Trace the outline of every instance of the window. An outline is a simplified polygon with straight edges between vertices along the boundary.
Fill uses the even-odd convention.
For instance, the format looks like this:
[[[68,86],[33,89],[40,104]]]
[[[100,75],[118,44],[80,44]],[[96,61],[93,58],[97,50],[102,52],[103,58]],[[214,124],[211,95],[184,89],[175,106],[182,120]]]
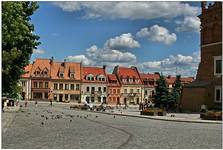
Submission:
[[[94,97],[91,97],[91,102],[94,102]]]
[[[63,84],[59,84],[59,89],[62,90],[63,90]]]
[[[48,88],[48,82],[45,82],[45,88]]]
[[[54,83],[54,89],[57,90],[58,88],[58,84],[56,83]]]
[[[222,73],[222,60],[221,56],[215,56],[214,59],[214,75],[221,75]]]
[[[54,94],[54,100],[57,101],[57,94]]]
[[[69,90],[69,84],[65,84],[65,90]]]
[[[34,92],[33,94],[33,98],[36,99],[42,99],[42,93],[40,92]]]
[[[40,71],[36,71],[35,74],[38,75],[40,74]]]
[[[80,85],[78,84],[76,84],[76,90],[80,90]]]
[[[106,87],[104,87],[103,91],[106,92]]]
[[[74,78],[74,73],[70,73],[70,78]]]
[[[133,89],[130,89],[130,93],[133,93]]]
[[[70,87],[71,90],[74,90],[74,84],[71,84]]]
[[[86,91],[89,92],[90,90],[90,88],[88,87],[86,87]]]
[[[137,93],[140,93],[140,89],[137,89]]]
[[[116,94],[116,89],[113,89],[113,93]]]
[[[70,96],[70,100],[74,100],[79,101],[79,95],[71,94]]]
[[[113,97],[113,103],[115,103],[116,99],[117,98]]]
[[[120,93],[120,89],[117,89],[117,93],[119,94]]]
[[[47,99],[48,99],[48,92],[45,92],[44,94],[44,98]]]
[[[43,82],[39,82],[39,88],[43,88]]]
[[[65,94],[65,100],[68,100],[68,94]]]
[[[222,101],[222,93],[221,86],[216,86],[215,89],[215,102],[219,102],[218,103]]]
[[[95,89],[95,87],[91,87],[91,93],[94,93]]]
[[[105,78],[102,78],[102,81],[105,81]]]
[[[103,103],[106,103],[106,97],[103,97]]]
[[[124,89],[124,93],[127,93],[127,89]]]
[[[145,89],[145,95],[149,94],[148,93],[147,89],[146,91]]]
[[[109,93],[112,94],[112,89],[111,90],[110,88]]]
[[[101,91],[101,87],[98,87],[98,91],[102,92]]]
[[[64,76],[64,73],[60,73],[59,76],[61,78],[65,77]]]
[[[98,97],[98,102],[101,102],[101,97]]]

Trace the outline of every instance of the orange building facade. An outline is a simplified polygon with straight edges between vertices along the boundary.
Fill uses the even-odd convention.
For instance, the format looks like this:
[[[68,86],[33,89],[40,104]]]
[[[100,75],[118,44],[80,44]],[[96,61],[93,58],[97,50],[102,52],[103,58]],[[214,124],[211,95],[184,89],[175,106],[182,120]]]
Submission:
[[[108,91],[107,96],[108,94],[108,104],[113,105],[117,105],[121,104],[120,100],[121,94],[121,85],[118,80],[118,79],[115,74],[107,74],[108,84]]]

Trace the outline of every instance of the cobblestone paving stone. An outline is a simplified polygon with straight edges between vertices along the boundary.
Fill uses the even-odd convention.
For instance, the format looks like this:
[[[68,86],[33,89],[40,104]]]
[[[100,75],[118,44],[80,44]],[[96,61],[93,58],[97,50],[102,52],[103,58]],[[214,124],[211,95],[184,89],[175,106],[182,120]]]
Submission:
[[[24,112],[15,113],[14,119],[10,125],[6,125],[2,128],[7,128],[6,132],[2,136],[2,148],[73,148],[71,149],[80,148],[132,148],[138,149],[143,148],[218,148],[222,148],[222,131],[221,124],[204,124],[194,123],[172,122],[129,117],[123,116],[117,116],[93,113],[86,111],[69,110],[69,105],[55,105],[51,107],[47,104],[39,104],[37,108],[32,103],[28,105],[28,109],[23,108]],[[3,112],[3,117],[7,114]],[[56,114],[58,118],[55,118]]]

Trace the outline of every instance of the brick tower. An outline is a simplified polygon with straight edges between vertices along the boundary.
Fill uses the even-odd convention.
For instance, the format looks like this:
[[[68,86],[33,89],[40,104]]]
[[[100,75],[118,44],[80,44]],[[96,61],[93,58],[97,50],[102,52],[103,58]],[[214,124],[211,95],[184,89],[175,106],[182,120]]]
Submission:
[[[183,111],[199,111],[202,105],[206,105],[208,109],[221,109],[222,103],[222,2],[214,2],[212,5],[211,3],[207,6],[206,2],[201,2],[202,12],[199,16],[201,23],[201,41],[200,47],[201,51],[201,61],[199,65],[196,80],[190,84],[184,87],[182,94],[181,101],[181,106]]]

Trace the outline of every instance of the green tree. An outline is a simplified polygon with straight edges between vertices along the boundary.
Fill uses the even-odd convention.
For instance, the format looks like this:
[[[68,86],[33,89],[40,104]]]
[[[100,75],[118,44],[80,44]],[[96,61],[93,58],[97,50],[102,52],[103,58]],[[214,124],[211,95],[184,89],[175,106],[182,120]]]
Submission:
[[[155,91],[156,89],[155,100],[155,106],[158,107],[162,107],[162,106],[166,107],[168,100],[168,90],[167,86],[166,81],[163,75],[161,75],[159,80],[156,81],[157,87],[156,85]]]
[[[171,94],[172,96],[172,98],[176,105],[177,104],[178,104],[180,99],[182,86],[181,81],[181,77],[182,76],[178,75],[177,74],[176,79],[174,83],[173,89]]]
[[[39,37],[33,33],[34,29],[34,25],[30,22],[31,18],[30,17],[38,8],[37,2],[19,2],[4,1],[2,4],[2,90],[3,94],[7,94],[13,97],[18,93],[19,89],[17,84],[19,79],[24,72],[23,69],[29,62],[33,49],[36,49],[40,42],[38,42]]]

